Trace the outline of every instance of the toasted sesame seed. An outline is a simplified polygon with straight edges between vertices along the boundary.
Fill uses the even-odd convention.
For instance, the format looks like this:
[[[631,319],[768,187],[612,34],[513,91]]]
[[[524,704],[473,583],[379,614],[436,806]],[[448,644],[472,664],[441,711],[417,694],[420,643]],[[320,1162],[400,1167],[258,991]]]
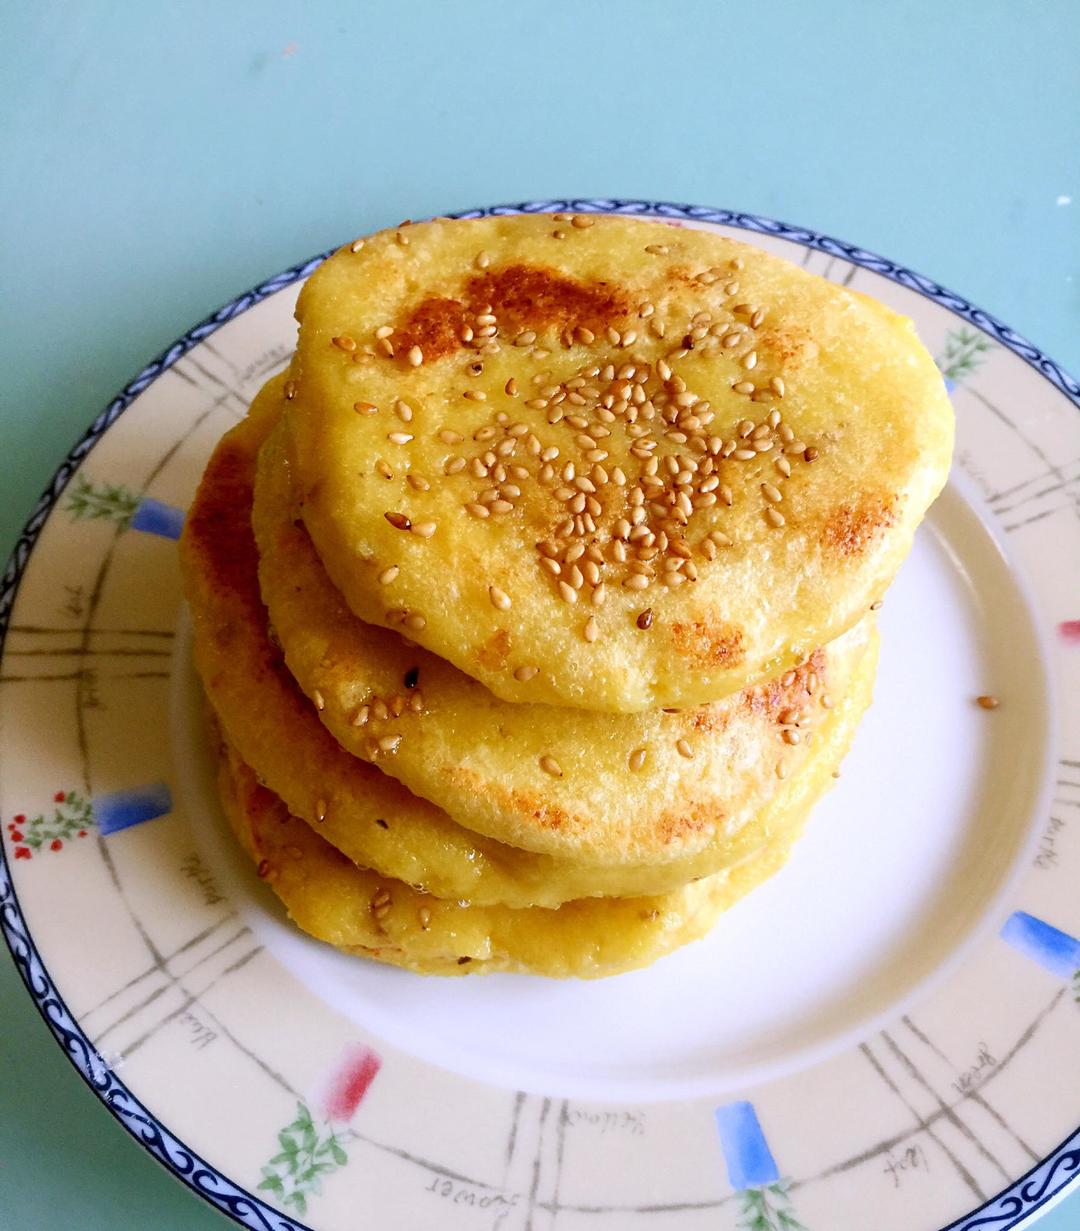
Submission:
[[[546,773],[554,777],[559,778],[563,778],[563,772],[561,767],[554,757],[549,754],[544,754],[539,759],[539,767]]]
[[[356,350],[357,344],[355,340],[351,337],[346,335],[332,337],[332,344],[339,349],[347,353],[351,353]]]
[[[385,512],[384,517],[394,528],[405,531],[410,530],[412,525],[411,521],[405,514],[398,512]]]
[[[400,572],[399,566],[394,565],[384,568],[378,575],[379,584],[384,585],[390,584],[396,579]]]
[[[414,345],[409,350],[407,354],[407,360],[410,366],[417,367],[421,365],[424,360],[423,351],[418,345]]]
[[[765,509],[765,517],[772,526],[778,528],[783,526],[786,522],[784,515],[774,506],[771,505]]]
[[[830,694],[826,693],[821,696],[821,704],[824,709],[831,709],[834,705],[834,701]]]
[[[432,914],[430,909],[426,907],[422,907],[418,913],[419,922],[422,930],[429,930],[432,919]]]
[[[628,758],[628,767],[633,772],[637,772],[641,770],[645,763],[647,755],[647,748],[643,745],[631,751]]]
[[[761,490],[766,499],[775,504],[781,502],[783,498],[782,494],[778,488],[771,483],[766,482],[761,484]]]
[[[596,641],[599,635],[599,627],[595,618],[590,617],[583,627],[583,636],[586,642],[592,643]]]
[[[370,714],[370,707],[367,705],[361,705],[357,710],[350,722],[353,727],[360,727],[364,725],[368,722]]]
[[[786,388],[784,380],[780,376],[775,376],[770,379],[769,386],[771,390],[777,397],[782,398],[785,396]]]
[[[736,460],[750,460],[757,456],[757,450],[750,448],[738,448],[732,451],[731,456]]]
[[[787,444],[784,449],[785,454],[793,455],[804,453],[807,446],[801,441],[796,440]]]
[[[687,759],[693,759],[695,754],[693,749],[689,743],[685,738],[680,738],[676,743],[676,749],[681,756]]]
[[[565,580],[558,581],[558,590],[561,598],[568,603],[574,603],[577,599],[577,590]]]
[[[757,329],[763,323],[765,316],[765,311],[759,307],[752,314],[749,322],[752,328]]]
[[[646,245],[644,250],[651,254],[660,255],[664,255],[668,254],[670,250],[667,245],[654,243]]]
[[[598,607],[603,606],[606,600],[606,584],[602,581],[595,585],[591,595],[591,602],[593,606]]]
[[[476,267],[483,269],[488,267],[490,264],[490,255],[485,251],[481,251],[475,259],[475,263]]]
[[[527,682],[535,677],[539,672],[539,668],[531,665],[523,665],[514,670],[514,678],[520,682]]]
[[[638,629],[643,630],[647,630],[652,626],[654,618],[652,608],[645,608],[637,617],[635,622]]]
[[[783,456],[776,458],[775,465],[776,469],[785,477],[791,476],[791,466],[789,461]]]
[[[492,502],[490,506],[491,513],[500,514],[511,512],[515,506],[509,501],[501,498]]]
[[[742,367],[747,370],[751,370],[756,367],[758,360],[757,351],[751,350],[742,356],[740,362]]]
[[[371,416],[378,413],[378,407],[371,403],[363,401],[359,401],[354,404],[354,410],[358,413],[365,416]]]
[[[571,225],[576,228],[583,229],[590,227],[594,224],[594,219],[586,215],[574,215],[571,219]]]
[[[777,778],[782,780],[787,777],[787,768],[783,762],[778,762],[775,768],[775,773]]]
[[[432,537],[437,529],[437,523],[432,521],[425,521],[427,522],[415,523],[412,527],[412,533],[417,536],[426,539]]]
[[[746,381],[738,381],[733,384],[732,388],[735,393],[747,395],[752,394],[755,390],[755,386],[752,382]]]
[[[815,447],[811,446],[805,449],[803,455],[806,462],[811,463],[817,459],[820,455],[818,450]]]
[[[293,400],[295,397],[297,389],[296,380],[287,380],[284,385],[283,390],[284,396],[286,400]]]
[[[782,737],[785,743],[792,745],[798,745],[801,741],[802,737],[799,731],[789,728],[782,731]]]
[[[402,735],[387,735],[378,739],[377,744],[379,750],[383,752],[396,752],[401,743]]]
[[[387,434],[387,440],[398,445],[404,445],[410,443],[414,438],[412,434],[395,431]]]
[[[650,583],[650,578],[642,574],[631,574],[624,579],[623,583],[624,587],[633,590],[644,590]]]
[[[511,599],[507,593],[497,586],[491,585],[488,589],[489,598],[492,605],[497,609],[502,611],[506,611],[510,609],[512,605]]]
[[[356,239],[350,246],[350,251],[355,254],[359,252],[364,246],[367,240],[363,239]]]
[[[993,695],[980,695],[977,699],[977,703],[983,710],[992,710],[998,708],[1000,704],[999,699]]]
[[[426,620],[424,616],[418,613],[410,613],[403,618],[403,624],[409,628],[418,631],[422,629],[426,626]]]
[[[377,346],[381,353],[389,358],[393,358],[395,353],[395,349],[389,338],[378,339]]]

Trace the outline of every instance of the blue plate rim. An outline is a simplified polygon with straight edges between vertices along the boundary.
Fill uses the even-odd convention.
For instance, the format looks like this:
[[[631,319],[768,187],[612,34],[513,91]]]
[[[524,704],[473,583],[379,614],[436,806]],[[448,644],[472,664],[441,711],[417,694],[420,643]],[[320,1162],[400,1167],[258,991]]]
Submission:
[[[54,985],[27,928],[13,884],[7,854],[0,845],[0,930],[35,1006],[78,1073],[116,1119],[161,1165],[216,1209],[254,1231],[314,1231],[308,1224],[292,1220],[231,1180],[184,1144],[130,1092],[84,1034]],[[980,329],[1034,368],[1080,410],[1080,385],[1069,373],[1011,327],[935,281],[873,252],[817,232],[755,214],[695,205],[621,198],[578,198],[534,201],[464,210],[444,216],[463,219],[526,213],[600,213],[718,224],[778,238],[843,259],[915,291]],[[0,580],[0,655],[2,659],[12,611],[21,580],[42,528],[77,468],[113,424],[142,392],[202,340],[270,296],[306,277],[333,252],[334,247],[278,273],[231,300],[192,327],[141,370],[100,412],[57,468],[22,529]],[[939,1231],[1015,1231],[1080,1180],[1080,1125],[1040,1162],[975,1210],[943,1227]]]

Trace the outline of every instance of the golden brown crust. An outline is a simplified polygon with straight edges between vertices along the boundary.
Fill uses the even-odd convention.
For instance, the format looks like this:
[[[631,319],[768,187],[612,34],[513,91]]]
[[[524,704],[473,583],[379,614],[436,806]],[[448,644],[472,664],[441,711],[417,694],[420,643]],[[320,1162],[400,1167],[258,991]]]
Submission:
[[[297,392],[286,417],[305,521],[332,581],[360,619],[408,634],[506,699],[619,713],[708,702],[796,664],[807,649],[851,628],[886,588],[947,471],[953,418],[939,373],[907,321],[872,302],[762,252],[711,233],[626,218],[563,219],[529,216],[412,225],[405,246],[390,232],[327,261],[301,294]],[[656,616],[652,633],[636,635],[633,618],[646,607]],[[386,589],[374,580],[390,564],[400,571]],[[500,607],[488,600],[492,586],[512,601]]]
[[[518,906],[553,905],[588,894],[630,894],[663,891],[733,863],[762,845],[753,826],[685,858],[649,865],[627,862],[598,866],[515,849],[469,832],[374,767],[347,754],[321,724],[314,710],[281,667],[279,653],[271,644],[254,574],[250,524],[242,510],[248,506],[257,451],[280,409],[283,381],[277,380],[258,397],[249,418],[223,440],[206,470],[180,545],[185,584],[193,619],[196,660],[209,698],[227,734],[244,758],[291,809],[352,860],[409,883],[421,883],[442,896]],[[867,700],[872,663],[860,666],[858,686],[821,727],[814,771],[822,758],[832,766],[839,757]],[[800,818],[812,778],[800,773],[771,795],[759,823],[770,833]],[[418,649],[404,667],[407,673],[424,657]],[[394,687],[409,688],[403,679],[395,676]]]
[[[825,716],[821,697],[844,693],[872,632],[861,626],[813,657],[814,687],[807,689],[810,665],[718,703],[674,713],[613,714],[502,702],[468,675],[392,633],[354,618],[325,574],[305,528],[293,518],[293,495],[282,434],[276,430],[261,451],[252,519],[260,548],[260,588],[292,672],[339,743],[357,756],[373,761],[467,828],[517,847],[596,864],[666,862],[713,846],[722,834],[754,833],[757,813],[775,789],[777,767],[796,775],[811,756],[812,731]],[[498,630],[484,650],[491,662],[514,651],[507,630]],[[676,629],[684,655],[695,649],[684,629]],[[638,636],[667,636],[655,625]],[[706,644],[715,649],[725,644],[718,636]],[[412,687],[401,684],[412,672]]]
[[[641,967],[705,934],[723,911],[785,863],[793,837],[791,831],[737,867],[665,894],[625,899],[592,899],[567,903],[556,909],[472,905],[439,899],[353,864],[289,812],[280,799],[261,785],[233,748],[226,745],[221,750],[218,787],[228,820],[256,866],[256,874],[273,889],[299,927],[315,937],[353,954],[420,972],[453,976],[508,971],[559,977],[598,978]]]

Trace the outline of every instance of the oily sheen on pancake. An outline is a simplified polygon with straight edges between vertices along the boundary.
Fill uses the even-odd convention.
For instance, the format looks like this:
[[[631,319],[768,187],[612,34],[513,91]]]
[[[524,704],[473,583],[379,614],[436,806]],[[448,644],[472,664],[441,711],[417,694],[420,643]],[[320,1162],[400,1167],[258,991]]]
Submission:
[[[471,905],[439,899],[354,864],[300,820],[291,816],[282,801],[260,783],[232,749],[222,749],[219,779],[222,803],[236,834],[296,924],[311,935],[344,950],[422,973],[458,974],[512,971],[558,977],[600,977],[648,965],[659,957],[705,934],[724,910],[781,867],[787,858],[792,835],[787,835],[739,865],[666,894],[632,898],[597,898],[569,902],[556,909]]]
[[[515,906],[550,905],[593,895],[626,896],[662,892],[734,864],[801,825],[809,808],[828,785],[871,698],[877,639],[873,638],[852,679],[816,731],[812,755],[799,773],[780,782],[759,815],[735,834],[721,836],[694,855],[647,866],[622,860],[598,866],[510,847],[456,825],[442,810],[410,793],[400,783],[342,749],[320,722],[314,708],[296,686],[270,636],[258,589],[257,558],[249,516],[257,453],[280,413],[283,381],[270,381],[254,402],[249,417],[224,437],[211,458],[187,519],[180,547],[185,586],[192,614],[196,663],[209,699],[230,742],[270,789],[352,862],[425,889],[439,897]]]
[[[279,430],[261,450],[253,512],[262,595],[288,667],[338,742],[352,753],[371,761],[468,828],[514,846],[598,864],[664,862],[695,854],[751,824],[776,787],[778,773],[795,775],[812,751],[811,732],[850,683],[873,633],[871,615],[781,678],[752,687],[722,701],[681,711],[612,714],[502,701],[470,676],[390,631],[354,617],[327,576],[294,509]]]
[[[528,216],[423,223],[381,233],[339,251],[314,274],[299,297],[300,332],[286,421],[304,521],[332,582],[361,619],[403,632],[507,700],[616,712],[701,704],[785,671],[857,623],[891,580],[926,509],[945,481],[952,441],[953,417],[940,375],[907,319],[758,249],[705,232],[626,218]]]

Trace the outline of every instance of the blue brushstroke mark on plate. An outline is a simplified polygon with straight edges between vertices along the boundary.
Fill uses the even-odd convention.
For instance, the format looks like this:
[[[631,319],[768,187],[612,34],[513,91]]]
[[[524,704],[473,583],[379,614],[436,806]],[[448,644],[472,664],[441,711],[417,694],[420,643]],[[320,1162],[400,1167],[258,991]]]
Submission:
[[[93,803],[94,815],[100,832],[105,836],[155,818],[170,812],[173,806],[170,788],[162,782],[116,792],[95,797]]]
[[[142,498],[130,522],[131,529],[175,540],[179,538],[183,528],[185,515],[183,511],[173,506],[158,501],[152,498]]]
[[[749,1101],[737,1101],[716,1109],[715,1116],[731,1186],[737,1191],[770,1184],[779,1180],[779,1171],[766,1141],[753,1106]]]
[[[944,378],[944,382],[947,394],[951,396],[957,387],[957,383],[956,381],[946,377]]]
[[[1005,922],[1000,934],[1003,939],[1021,953],[1060,978],[1071,979],[1080,968],[1080,940],[1025,912],[1016,912]]]

